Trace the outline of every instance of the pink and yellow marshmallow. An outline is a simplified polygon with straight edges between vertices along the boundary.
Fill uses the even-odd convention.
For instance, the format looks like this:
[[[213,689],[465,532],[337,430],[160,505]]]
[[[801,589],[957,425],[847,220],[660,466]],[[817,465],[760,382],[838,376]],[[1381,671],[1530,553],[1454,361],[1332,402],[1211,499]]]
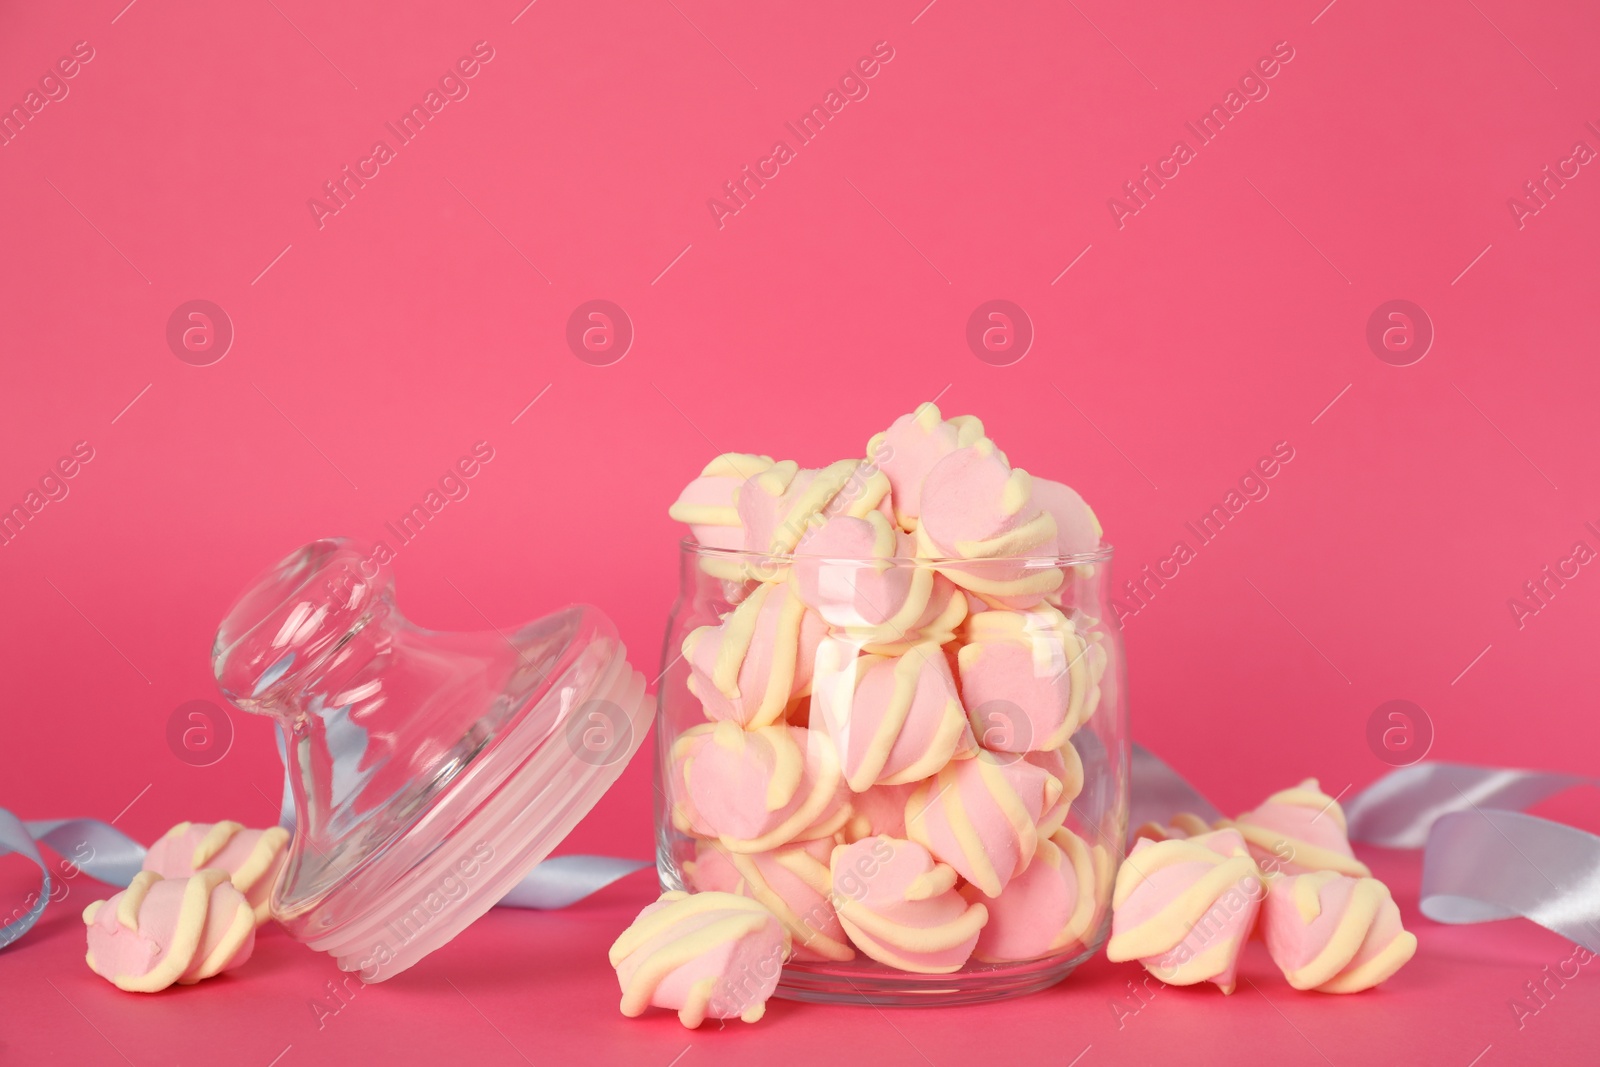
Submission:
[[[192,984],[243,964],[253,952],[256,924],[253,909],[222,869],[208,868],[186,878],[163,879],[153,871],[140,871],[127,888],[105,901],[92,902],[82,913],[87,930],[87,963],[91,969],[124,991],[154,993],[175,984]]]
[[[923,482],[934,465],[950,453],[973,444],[984,436],[983,424],[973,416],[958,416],[945,421],[936,405],[930,402],[919,405],[916,410],[895,420],[888,429],[873,436],[868,442],[866,453],[886,475],[892,490],[894,517],[902,529],[913,530],[918,526]]]
[[[1138,839],[1118,872],[1113,893],[1112,931],[1105,953],[1114,962],[1137,960],[1161,981],[1174,986],[1210,981],[1227,994],[1235,989],[1238,956],[1252,929],[1266,889],[1242,837],[1234,830],[1221,830],[1191,838],[1157,841]]]
[[[1084,782],[1084,770],[1080,755],[1072,742],[1068,741],[1057,749],[1027,753],[1022,758],[1027,762],[1044,770],[1061,784],[1060,792],[1054,804],[1048,808],[1040,818],[1038,831],[1041,838],[1051,836],[1066,820],[1073,802],[1081,794]]]
[[[1100,547],[1103,531],[1098,519],[1079,493],[1065,484],[1041,478],[1034,478],[1032,482],[1033,500],[1055,520],[1057,551],[1064,556],[1092,554]]]
[[[924,847],[913,842],[878,836],[834,848],[831,857],[833,899],[840,920],[851,941],[867,956],[888,966],[913,973],[942,974],[958,971],[970,958],[988,916],[985,904],[967,901],[957,890],[958,875],[948,864],[936,863]]]
[[[1091,645],[1066,616],[1045,604],[1029,611],[988,611],[969,617],[964,628],[966,640],[958,652],[962,697],[984,746],[998,751],[1019,752],[1058,749],[1095,710],[1091,699],[1098,701],[1096,666],[1103,672],[1103,659],[1089,655]]]
[[[1135,838],[1147,838],[1154,841],[1161,841],[1173,839],[1187,839],[1223,827],[1221,822],[1215,827],[1200,816],[1186,812],[1181,812],[1172,816],[1166,824],[1147,822],[1136,829],[1134,833]]]
[[[634,1018],[652,1006],[676,1011],[684,1027],[696,1028],[707,1018],[760,1020],[791,949],[789,935],[775,916],[754,899],[721,892],[686,893],[669,891],[643,910],[610,948],[609,957],[622,991],[621,1012]]]
[[[860,460],[846,459],[820,469],[802,469],[792,461],[778,462],[743,483],[737,491],[737,511],[743,531],[742,549],[765,555],[784,556],[792,552],[814,518],[820,516],[851,481],[861,464]],[[851,501],[845,512],[866,511],[867,496]]]
[[[761,583],[715,626],[703,626],[692,631],[684,641],[683,651],[690,668],[688,688],[699,699],[709,720],[730,721],[751,729],[779,722],[789,702],[810,686],[814,650],[827,630],[822,621],[795,596],[789,582]]]
[[[942,458],[929,472],[923,483],[921,516],[917,532],[919,555],[936,559],[973,561],[969,563],[944,563],[940,568],[954,583],[999,606],[1021,608],[1032,606],[1061,586],[1065,574],[1047,560],[1057,554],[1055,519],[1033,499],[1032,480],[1026,471],[1012,466],[988,438],[983,438]],[[1040,563],[1023,557],[1044,558]]]
[[[1417,939],[1402,926],[1399,910],[1386,886],[1371,877],[1354,878],[1328,870],[1305,874],[1271,876],[1262,917],[1262,930],[1270,954],[1293,988],[1331,993],[1353,993],[1376,986],[1396,973],[1415,954]]]
[[[257,926],[270,917],[270,895],[285,860],[290,834],[285,828],[248,829],[238,822],[223,821],[213,824],[178,823],[152,845],[143,860],[142,868],[169,879],[186,878],[203,869],[217,868],[227,872],[233,886],[245,895],[252,908]]]
[[[963,886],[960,893],[970,902],[987,904],[988,921],[979,937],[974,956],[983,962],[1004,962],[1034,959],[1066,951],[1086,949],[1102,918],[1096,902],[1102,900],[1112,874],[1111,857],[1101,845],[1091,847],[1069,829],[1062,828],[1040,841],[1034,858],[1025,871],[1014,878],[997,898],[986,898],[972,885]]]
[[[1370,868],[1355,858],[1348,839],[1346,817],[1336,799],[1323,792],[1316,778],[1308,778],[1296,787],[1275,793],[1256,808],[1225,824],[1237,830],[1245,839],[1252,855],[1265,870],[1289,874],[1328,870],[1356,878],[1370,876]]]
[[[856,956],[841,926],[831,899],[831,879],[828,860],[835,843],[830,839],[823,839],[759,854],[733,853],[712,841],[697,841],[695,859],[684,864],[684,877],[695,892],[716,891],[727,892],[757,900],[776,916],[791,936],[795,960],[847,961]]]
[[[738,490],[742,484],[773,466],[775,462],[768,456],[738,453],[723,453],[709,462],[699,476],[686,486],[669,509],[670,518],[688,525],[697,543],[705,547],[720,549],[738,549],[744,546],[744,536],[737,507]]]
[[[851,810],[834,743],[818,731],[780,724],[748,730],[726,721],[692,728],[676,740],[670,753],[673,825],[683,832],[718,840],[730,851],[742,853],[765,852],[792,842],[828,837],[844,826]]]
[[[812,694],[811,727],[827,734],[838,748],[846,782],[858,794],[877,784],[898,785],[926,779],[954,759],[968,759],[978,751],[945,656],[940,646],[930,643],[915,646],[899,657],[853,656],[849,647],[831,641],[819,647]]]
[[[951,761],[919,786],[907,803],[907,835],[989,897],[998,897],[1012,878],[1026,870],[1038,847],[1040,820],[1054,806],[1062,790],[1062,782],[1043,769],[1013,756],[1003,757],[981,748],[976,758]]]
[[[901,560],[915,554],[911,536],[895,529],[884,515],[873,510],[863,518],[841,515],[814,522],[799,540],[792,569],[794,590],[799,598],[831,626],[869,642],[901,641],[925,617],[933,593],[935,573],[931,568],[905,565]]]

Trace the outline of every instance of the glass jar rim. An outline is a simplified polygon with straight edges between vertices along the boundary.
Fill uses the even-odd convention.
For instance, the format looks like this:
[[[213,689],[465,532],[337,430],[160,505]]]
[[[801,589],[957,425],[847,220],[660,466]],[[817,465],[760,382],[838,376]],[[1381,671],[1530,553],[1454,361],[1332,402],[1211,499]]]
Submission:
[[[798,560],[813,560],[847,564],[877,565],[886,563],[938,567],[965,567],[1010,564],[1034,568],[1097,564],[1109,562],[1113,558],[1114,546],[1104,541],[1092,552],[1070,554],[1030,555],[970,559],[958,557],[895,556],[879,558],[844,557],[795,552],[785,553],[765,553],[742,549],[726,549],[702,545],[689,536],[679,542],[681,552],[698,557],[769,565],[783,565]]]

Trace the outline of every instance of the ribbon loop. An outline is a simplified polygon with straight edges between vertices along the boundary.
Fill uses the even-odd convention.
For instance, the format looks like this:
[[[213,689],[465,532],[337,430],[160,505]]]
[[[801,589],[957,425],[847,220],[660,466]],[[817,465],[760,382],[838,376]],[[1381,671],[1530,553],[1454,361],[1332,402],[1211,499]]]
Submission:
[[[8,811],[0,807],[0,855],[15,853],[22,855],[38,866],[42,874],[42,887],[35,902],[21,915],[10,918],[0,926],[0,949],[4,948],[28,932],[41,916],[52,894],[52,884],[49,872],[24,824]]]
[[[1600,952],[1600,838],[1570,826],[1516,812],[1495,809],[1446,814],[1433,824],[1425,849],[1420,906],[1424,914],[1435,921],[1454,924],[1473,923],[1522,916],[1594,952]]]
[[[1592,780],[1576,776],[1534,771],[1490,768],[1443,762],[1427,762],[1394,770],[1356,795],[1345,807],[1350,839],[1393,848],[1421,848],[1428,842],[1430,829],[1439,818],[1451,813],[1477,809],[1525,810],[1550,796]]]

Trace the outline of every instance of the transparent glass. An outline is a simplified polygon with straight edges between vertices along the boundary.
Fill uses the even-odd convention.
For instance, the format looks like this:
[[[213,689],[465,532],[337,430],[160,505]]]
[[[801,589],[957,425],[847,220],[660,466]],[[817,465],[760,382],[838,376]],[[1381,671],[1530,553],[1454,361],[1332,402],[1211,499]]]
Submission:
[[[213,650],[214,673],[225,696],[241,710],[274,718],[282,733],[297,825],[272,901],[273,915],[295,936],[371,982],[390,978],[445,943],[494,904],[565,836],[617,777],[646,734],[649,710],[643,675],[630,667],[612,624],[593,607],[573,606],[508,632],[440,633],[413,626],[395,607],[391,575],[373,553],[345,540],[320,540],[301,549],[253,582],[220,625]]]
[[[834,911],[845,908],[834,847],[877,835],[922,842],[941,864],[957,849],[933,827],[946,788],[964,758],[989,765],[977,774],[1010,775],[1037,793],[1040,767],[1056,782],[1018,836],[974,821],[983,849],[1024,851],[1031,836],[1036,862],[1053,841],[1052,862],[1075,864],[1076,897],[1038,888],[1049,871],[1036,872],[1031,889],[1019,887],[1029,861],[993,897],[963,874],[957,891],[986,905],[995,935],[952,973],[916,973],[876,961],[860,949],[801,952],[784,967],[776,995],[801,1000],[907,1005],[979,1002],[1041,990],[1063,979],[1102,945],[1109,927],[1111,886],[1127,826],[1129,752],[1123,647],[1109,602],[1111,547],[1080,556],[997,560],[869,559],[769,556],[701,547],[689,539],[681,545],[681,592],[669,622],[657,699],[657,862],[663,888],[777,894],[803,922],[789,922],[798,945],[824,928],[843,939]],[[765,812],[721,810],[763,795],[763,769],[727,758],[742,737],[775,727],[797,741],[809,775],[816,747],[830,742],[840,767],[839,797],[803,828],[773,827]],[[913,725],[921,709],[956,700],[970,731],[945,761],[949,731]],[[893,684],[864,681],[900,666],[934,695],[897,703]],[[823,903],[777,869],[786,863],[825,885]],[[724,752],[706,760],[699,744],[724,730]],[[1036,926],[1043,933],[1001,941],[1000,910],[1009,931]],[[833,872],[790,854],[793,848],[809,852]],[[882,740],[894,737],[885,762]]]

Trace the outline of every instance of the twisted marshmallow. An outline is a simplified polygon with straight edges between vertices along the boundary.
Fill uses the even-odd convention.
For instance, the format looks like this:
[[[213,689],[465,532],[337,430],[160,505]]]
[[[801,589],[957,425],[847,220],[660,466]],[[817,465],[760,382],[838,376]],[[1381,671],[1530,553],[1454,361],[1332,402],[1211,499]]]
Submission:
[[[829,738],[817,731],[780,724],[746,731],[729,721],[693,727],[677,739],[670,752],[673,824],[680,831],[719,840],[729,850],[742,853],[762,853],[793,841],[829,837],[849,819],[850,807],[835,748]]]
[[[982,438],[971,445],[951,453],[935,464],[924,479],[922,513],[917,533],[921,556],[976,561],[971,564],[946,564],[940,568],[954,583],[1004,607],[1029,607],[1060,587],[1064,579],[1063,571],[1048,563],[1033,564],[1019,557],[1052,557],[1057,553],[1055,519],[1032,499],[1032,481],[1028,473],[1012,466],[988,438]]]
[[[214,824],[178,823],[152,845],[143,860],[142,867],[165,878],[186,878],[205,868],[218,868],[226,872],[235,888],[245,895],[253,910],[255,923],[259,926],[269,918],[271,890],[284,863],[290,833],[280,826],[263,830],[247,829],[237,822],[224,821]]]
[[[903,784],[929,777],[953,759],[969,758],[978,752],[942,648],[932,643],[917,645],[898,658],[860,656],[841,663],[839,659],[852,653],[846,645],[830,642],[818,648],[810,724],[830,735],[838,747],[847,783],[858,794],[876,784]]]
[[[976,758],[952,761],[919,786],[907,804],[907,835],[991,898],[999,896],[1009,881],[1028,867],[1038,845],[1040,819],[1057,801],[1063,785],[1044,769],[1013,757],[1002,758],[981,748]]]
[[[845,961],[855,957],[831,901],[831,879],[828,860],[834,843],[825,838],[797,846],[751,855],[731,852],[712,840],[697,842],[695,859],[684,864],[685,878],[696,892],[719,891],[750,897],[765,906],[782,923],[792,939],[795,959]]]
[[[772,467],[775,462],[768,456],[725,452],[711,460],[702,471],[701,475],[689,483],[669,509],[669,517],[688,525],[697,543],[709,548],[738,549],[743,545],[744,537],[736,504],[739,487],[747,480]]]
[[[799,540],[792,568],[796,594],[831,626],[876,642],[903,640],[905,635],[926,613],[933,590],[935,574],[931,568],[904,565],[894,562],[915,552],[910,536],[894,529],[882,514],[873,510],[863,518],[841,515],[814,523]]]
[[[791,948],[788,933],[769,911],[753,899],[720,892],[697,893],[668,892],[643,910],[610,948],[609,957],[622,991],[621,1012],[633,1018],[653,1006],[677,1011],[683,1026],[696,1028],[707,1018],[760,1020]]]
[[[1273,876],[1263,909],[1262,928],[1269,952],[1293,988],[1331,993],[1352,993],[1370,988],[1388,979],[1414,955],[1417,938],[1402,927],[1399,911],[1386,885],[1370,877],[1352,878],[1329,870],[1306,874]]]
[[[175,984],[192,984],[243,964],[253,952],[256,925],[254,911],[223,870],[211,868],[182,879],[164,879],[149,869],[138,873],[127,888],[105,901],[92,902],[83,912],[88,948],[86,960],[90,968],[125,992],[156,992]]]
[[[782,461],[746,480],[738,489],[736,507],[743,530],[742,547],[749,552],[783,556],[792,552],[814,517],[819,516],[852,479],[861,463],[854,459],[839,461],[821,469],[801,469],[792,461]]]
[[[983,437],[984,431],[981,421],[971,416],[958,416],[946,421],[934,403],[922,403],[913,413],[897,418],[888,429],[873,436],[867,444],[867,456],[876,458],[891,487],[894,516],[903,529],[914,530],[918,523],[924,478],[935,464],[952,452],[970,445]]]
[[[701,626],[690,633],[681,647],[690,666],[689,690],[699,699],[709,720],[730,721],[752,728],[770,725],[782,718],[787,704],[811,684],[812,651],[823,637],[824,625],[793,593],[789,582],[761,583],[715,626]]]
[[[1253,926],[1264,893],[1259,870],[1252,861],[1242,837],[1233,830],[1222,830],[1184,840],[1138,840],[1117,874],[1113,896],[1112,934],[1106,948],[1107,958],[1116,962],[1136,959],[1163,982],[1180,986],[1212,981],[1227,995],[1235,989],[1238,955]]]
[[[1000,895],[987,901],[989,919],[980,936],[973,956],[985,962],[1022,961],[1084,948],[1093,937],[1101,917],[1097,905],[1111,875],[1111,860],[1103,846],[1091,848],[1073,832],[1063,827],[1040,841],[1034,859],[1025,871],[1012,879]],[[977,887],[968,884],[961,889],[963,897],[974,904],[985,901]]]
[[[1348,840],[1346,818],[1336,799],[1322,792],[1316,778],[1308,778],[1297,787],[1275,793],[1255,809],[1240,816],[1230,824],[1243,836],[1252,854],[1263,867],[1289,875],[1326,869],[1354,877],[1370,876],[1370,868],[1355,858]]]
[[[1057,610],[1043,605],[1032,611],[987,611],[969,617],[965,626],[966,642],[958,653],[962,695],[975,729],[985,747],[998,751],[1018,752],[1059,749],[1092,713],[1099,698],[1094,660],[1089,653],[1091,643],[1078,633],[1072,621]]]
[[[941,974],[955,972],[969,960],[988,915],[985,904],[968,902],[956,890],[957,874],[949,865],[935,862],[926,849],[916,843],[879,836],[834,848],[831,858],[832,888],[838,916],[851,941],[866,955],[883,964],[914,973]]]

